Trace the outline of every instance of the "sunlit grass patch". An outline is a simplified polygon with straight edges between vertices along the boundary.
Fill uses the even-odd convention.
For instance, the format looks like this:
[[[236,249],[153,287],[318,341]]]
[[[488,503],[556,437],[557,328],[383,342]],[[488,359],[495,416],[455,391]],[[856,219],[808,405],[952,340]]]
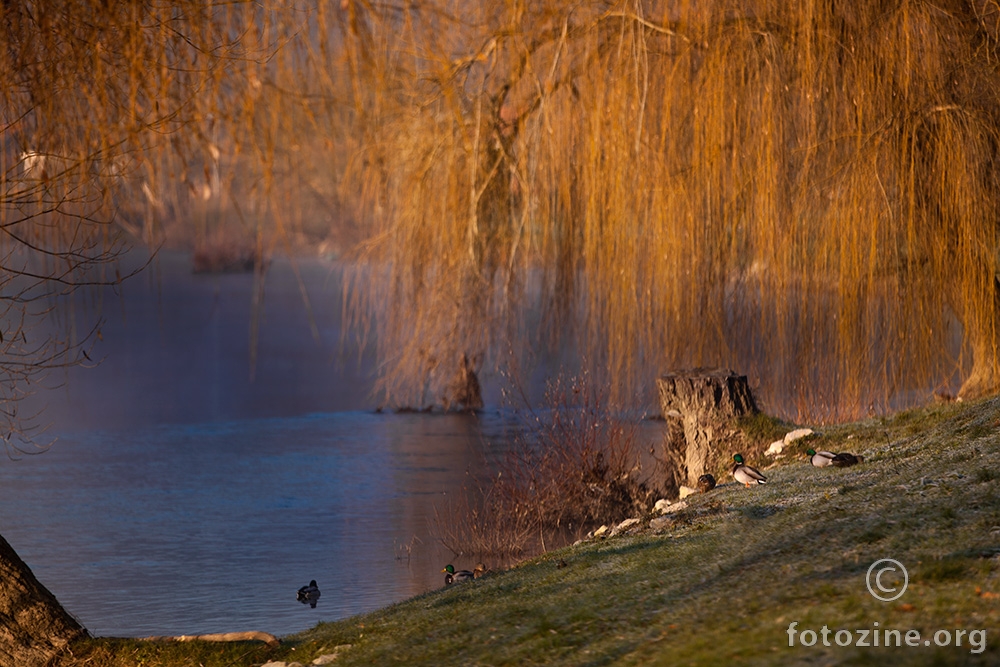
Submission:
[[[751,440],[767,443],[783,439],[786,433],[794,429],[794,425],[783,420],[763,412],[758,412],[741,417],[737,420],[737,427]]]

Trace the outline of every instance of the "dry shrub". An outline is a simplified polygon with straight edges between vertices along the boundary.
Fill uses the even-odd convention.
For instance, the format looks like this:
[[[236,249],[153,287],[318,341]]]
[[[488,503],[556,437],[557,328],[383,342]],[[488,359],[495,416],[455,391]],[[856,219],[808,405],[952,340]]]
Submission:
[[[442,542],[455,553],[466,553],[508,561],[561,546],[592,528],[648,512],[658,495],[642,477],[637,434],[638,420],[609,409],[604,392],[593,389],[586,375],[548,383],[544,410],[528,410],[508,448],[494,466],[495,472],[487,479],[466,485],[461,494],[437,510]]]
[[[439,541],[456,555],[468,555],[503,563],[510,563],[530,553],[532,544],[536,542],[536,532],[528,515],[509,511],[491,492],[499,483],[497,479],[465,483],[458,493],[448,498],[441,504],[435,506],[435,520]]]

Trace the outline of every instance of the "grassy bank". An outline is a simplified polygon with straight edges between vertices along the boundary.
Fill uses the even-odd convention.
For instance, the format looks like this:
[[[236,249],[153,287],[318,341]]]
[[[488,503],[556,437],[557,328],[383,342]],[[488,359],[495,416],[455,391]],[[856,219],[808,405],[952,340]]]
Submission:
[[[100,638],[77,644],[63,665],[251,665],[276,660],[308,663],[318,656],[337,653],[335,664],[699,664],[736,659],[742,664],[997,664],[1000,653],[1000,398],[974,404],[947,404],[904,413],[895,417],[828,428],[821,437],[799,446],[862,453],[867,461],[848,469],[815,469],[794,454],[767,470],[768,484],[748,489],[731,482],[692,499],[667,529],[586,542],[470,583],[431,592],[373,613],[318,626],[270,648],[260,645],[153,644]],[[869,594],[865,581],[868,566],[880,558],[894,558],[907,568],[910,581],[903,597],[882,603]],[[865,648],[836,646],[836,630],[869,630],[877,621],[879,630],[920,631],[918,646]],[[821,634],[813,647],[801,646],[802,631],[820,632],[825,625],[831,630],[825,647]],[[986,647],[976,654],[968,631],[985,630]],[[797,621],[796,647],[789,647],[788,625]],[[956,630],[966,630],[961,647],[955,647]],[[936,647],[934,639],[943,642],[946,629],[952,646]]]

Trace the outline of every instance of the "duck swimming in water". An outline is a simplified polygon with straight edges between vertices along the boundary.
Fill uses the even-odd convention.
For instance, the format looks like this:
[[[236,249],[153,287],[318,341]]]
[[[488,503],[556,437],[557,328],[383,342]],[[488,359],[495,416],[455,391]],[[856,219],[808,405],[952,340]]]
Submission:
[[[301,587],[297,593],[297,600],[304,604],[309,604],[311,608],[316,608],[318,600],[321,594],[319,589],[315,580],[311,580],[309,585]]]
[[[766,484],[766,477],[755,469],[745,464],[741,454],[734,454],[734,460],[735,464],[732,471],[733,476],[738,482],[743,483],[747,488],[752,484]]]

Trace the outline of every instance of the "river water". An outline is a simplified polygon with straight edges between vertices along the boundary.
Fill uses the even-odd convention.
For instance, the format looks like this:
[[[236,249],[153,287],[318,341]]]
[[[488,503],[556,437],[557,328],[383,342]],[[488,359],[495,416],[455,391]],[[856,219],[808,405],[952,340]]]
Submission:
[[[250,335],[252,275],[192,276],[188,256],[163,252],[152,270],[103,295],[101,338],[90,355],[104,359],[95,369],[75,368],[48,378],[56,388],[35,395],[31,407],[45,407],[40,421],[50,426],[39,442],[55,441],[47,452],[0,461],[0,532],[58,599],[93,635],[137,636],[261,630],[283,635],[391,603],[441,586],[444,563],[470,568],[474,563],[453,555],[436,540],[435,507],[476,471],[492,447],[503,447],[509,422],[495,408],[478,415],[374,414],[369,359],[340,346],[341,281],[335,264],[314,260],[299,263],[319,336],[315,338],[290,264],[277,260],[268,272],[256,363],[251,381]],[[323,594],[315,610],[296,602],[296,589],[315,578]]]
[[[275,260],[266,275],[262,308],[254,309],[253,275],[192,275],[190,255],[163,251],[147,270],[118,288],[78,294],[73,307],[58,311],[63,322],[74,311],[82,332],[98,312],[103,321],[90,356],[101,363],[51,374],[49,387],[22,403],[22,415],[42,410],[38,424],[49,426],[35,441],[53,444],[43,453],[0,460],[0,531],[45,586],[95,636],[150,636],[257,630],[286,635],[413,596],[444,585],[441,569],[447,562],[471,570],[476,560],[453,554],[440,543],[436,509],[505,451],[516,420],[499,407],[496,383],[485,377],[487,409],[478,415],[377,414],[371,392],[373,359],[342,333],[343,281],[338,263],[320,260]],[[314,578],[323,593],[316,610],[297,603],[294,592]],[[662,437],[662,424],[648,422],[640,426],[641,452]],[[542,383],[547,367],[533,368],[531,383]],[[305,306],[296,266],[311,307]]]

